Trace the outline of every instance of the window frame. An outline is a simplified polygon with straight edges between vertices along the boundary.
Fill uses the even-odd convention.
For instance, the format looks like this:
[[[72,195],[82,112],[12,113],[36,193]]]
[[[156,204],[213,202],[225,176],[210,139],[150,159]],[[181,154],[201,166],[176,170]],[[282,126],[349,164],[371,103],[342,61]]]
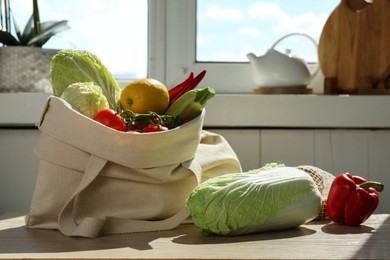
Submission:
[[[204,69],[207,69],[207,75],[201,84],[211,86],[219,93],[252,93],[252,89],[256,87],[252,77],[252,69],[249,63],[205,62],[196,62],[196,0],[183,0],[179,1],[171,0],[149,0],[149,60],[148,75],[164,82],[169,87],[181,82],[192,71],[198,73]]]

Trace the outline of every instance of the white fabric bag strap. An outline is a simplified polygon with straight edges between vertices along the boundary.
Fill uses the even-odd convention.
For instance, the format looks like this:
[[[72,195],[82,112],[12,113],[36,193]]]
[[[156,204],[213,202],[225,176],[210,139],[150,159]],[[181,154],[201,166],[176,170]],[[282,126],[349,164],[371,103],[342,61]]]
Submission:
[[[159,231],[173,229],[182,223],[185,219],[189,217],[189,214],[186,208],[184,208],[174,215],[166,219],[157,221],[152,221],[114,218],[110,217],[99,219],[90,217],[84,218],[78,225],[75,221],[73,215],[73,206],[76,198],[99,174],[107,163],[107,160],[91,155],[84,174],[79,186],[60,212],[58,221],[59,229],[64,235],[71,236],[96,237],[100,234],[108,234],[131,233],[151,231]],[[200,165],[192,159],[191,163],[187,166],[196,176],[198,183],[200,182],[202,170]]]

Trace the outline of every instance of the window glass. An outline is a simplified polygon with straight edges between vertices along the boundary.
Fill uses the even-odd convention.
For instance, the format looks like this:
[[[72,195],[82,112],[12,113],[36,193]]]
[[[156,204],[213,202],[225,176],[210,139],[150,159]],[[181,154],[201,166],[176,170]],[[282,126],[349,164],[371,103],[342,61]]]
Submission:
[[[85,49],[97,55],[111,72],[118,78],[135,78],[146,77],[147,73],[147,23],[148,9],[147,0],[72,0],[61,1],[43,0],[39,0],[40,16],[40,22],[58,20],[67,20],[71,28],[69,31],[63,32],[49,40],[43,47],[45,48],[64,49]],[[15,19],[22,30],[32,13],[32,1],[20,0],[11,0],[11,6]]]
[[[252,52],[258,55],[262,55],[279,39],[283,36],[295,32],[302,32],[308,34],[318,43],[323,26],[330,14],[340,2],[340,0],[324,0],[320,1],[306,0],[244,0],[240,1],[232,0],[197,0],[197,14],[196,61],[201,62],[247,62],[246,54]],[[290,36],[277,44],[276,49],[283,51],[290,49],[292,54],[313,62],[318,61],[314,43],[302,36]]]

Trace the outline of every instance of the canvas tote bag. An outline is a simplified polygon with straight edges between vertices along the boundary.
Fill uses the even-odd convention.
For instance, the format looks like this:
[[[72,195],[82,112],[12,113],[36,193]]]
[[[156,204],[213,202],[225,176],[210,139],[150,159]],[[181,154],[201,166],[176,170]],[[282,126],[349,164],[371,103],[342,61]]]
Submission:
[[[112,234],[166,230],[174,228],[188,218],[189,214],[185,208],[185,200],[196,185],[208,178],[227,173],[240,172],[241,167],[236,155],[228,143],[222,136],[202,130],[205,111],[195,119],[177,128],[163,132],[138,134],[119,132],[102,125],[72,109],[68,103],[59,98],[53,96],[48,99],[38,127],[41,132],[35,150],[40,162],[36,184],[29,212],[26,216],[26,227],[33,228],[58,229],[67,236],[95,237],[102,234]]]

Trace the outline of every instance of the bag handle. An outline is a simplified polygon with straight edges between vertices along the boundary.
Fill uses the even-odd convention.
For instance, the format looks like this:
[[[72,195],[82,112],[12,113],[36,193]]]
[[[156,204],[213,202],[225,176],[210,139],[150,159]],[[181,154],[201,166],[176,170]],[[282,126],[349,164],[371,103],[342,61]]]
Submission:
[[[64,235],[71,236],[96,237],[100,234],[108,234],[131,233],[151,231],[159,231],[173,229],[182,223],[185,219],[189,217],[189,213],[186,208],[184,208],[174,215],[166,219],[157,221],[136,220],[130,219],[124,219],[109,217],[101,219],[87,217],[82,220],[80,224],[76,223],[73,217],[73,206],[76,198],[99,174],[107,163],[107,160],[91,155],[87,164],[84,175],[78,187],[71,197],[60,212],[58,221],[59,229]],[[202,170],[200,165],[192,159],[191,161],[187,166],[196,176],[198,183],[200,182],[201,174]]]

